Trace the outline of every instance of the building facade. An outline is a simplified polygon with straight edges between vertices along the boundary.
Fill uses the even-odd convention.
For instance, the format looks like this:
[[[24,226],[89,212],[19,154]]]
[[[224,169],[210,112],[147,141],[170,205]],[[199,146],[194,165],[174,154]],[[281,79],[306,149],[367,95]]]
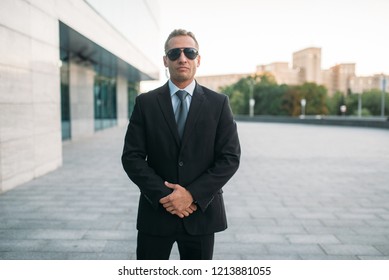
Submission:
[[[153,55],[144,51],[143,42],[137,41],[137,33],[132,37],[115,27],[97,6],[92,6],[94,1],[72,0],[52,0],[48,1],[30,0],[2,0],[0,4],[0,192],[8,190],[20,184],[58,168],[62,163],[62,140],[70,141],[89,136],[102,129],[127,123],[140,81],[158,79],[159,69]],[[148,32],[149,39],[158,45],[159,28],[156,1],[150,0],[136,0],[132,1],[114,0],[108,2],[118,9],[128,8],[138,17],[127,17],[133,21],[131,26]]]
[[[258,65],[256,70],[256,74],[258,75],[266,73],[271,73],[275,80],[278,84],[284,84],[295,85],[299,84],[300,76],[300,68],[296,69],[290,68],[288,62],[276,62],[271,64],[263,65]]]
[[[324,83],[328,90],[329,95],[333,95],[336,91],[341,92],[345,94],[350,92],[351,90],[351,85],[350,83],[351,79],[355,77],[355,63],[341,63],[343,64],[338,64],[334,66],[329,69],[330,76],[331,78]]]
[[[318,84],[322,84],[321,53],[321,48],[311,47],[293,53],[293,65],[292,67],[298,71],[298,83],[301,84],[305,82],[310,82]]]
[[[292,67],[290,67],[288,62],[276,62],[264,65],[257,65],[255,74],[259,75],[268,73],[272,75],[278,84],[299,85],[306,82],[310,82],[325,86],[330,97],[339,91],[344,94],[353,93],[360,93],[374,89],[381,90],[389,92],[389,75],[379,74],[366,77],[360,77],[356,76],[356,63],[343,63],[335,65],[328,69],[321,69],[321,48],[311,47],[293,53],[292,62]],[[253,75],[254,73],[238,74],[218,75],[197,77],[197,80],[209,85],[214,89],[218,90],[220,87],[235,83],[241,78]]]
[[[268,73],[272,74],[279,85],[280,84],[297,85],[302,84],[306,82],[311,82],[319,84],[322,84],[321,59],[321,48],[312,47],[294,52],[292,58],[292,67],[290,68],[288,62],[276,62],[265,65],[257,65],[257,74]]]
[[[369,76],[356,76],[351,78],[350,81],[350,88],[353,93],[362,93],[366,91],[373,90],[373,89],[382,91],[389,92],[389,75],[379,74],[375,74],[377,75]]]
[[[241,79],[251,75],[253,74],[249,73],[247,74],[226,74],[220,75],[200,76],[196,77],[196,81],[200,84],[205,86],[215,91],[219,91],[222,87],[230,85],[237,82]]]

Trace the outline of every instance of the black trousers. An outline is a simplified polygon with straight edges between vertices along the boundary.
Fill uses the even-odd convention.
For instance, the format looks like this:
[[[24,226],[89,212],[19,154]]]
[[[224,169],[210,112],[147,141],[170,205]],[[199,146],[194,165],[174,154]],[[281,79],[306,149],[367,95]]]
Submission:
[[[143,233],[138,230],[137,249],[137,260],[168,260],[174,243],[177,242],[179,252],[181,260],[211,260],[213,256],[214,240],[214,234],[204,235],[189,235],[181,225],[176,234],[169,236],[159,236]]]

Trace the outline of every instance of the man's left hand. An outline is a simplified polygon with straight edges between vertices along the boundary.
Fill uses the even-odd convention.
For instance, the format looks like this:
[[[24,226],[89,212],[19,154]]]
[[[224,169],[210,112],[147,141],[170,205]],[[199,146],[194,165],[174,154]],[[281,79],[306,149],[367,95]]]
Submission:
[[[173,184],[165,181],[165,186],[174,190],[170,195],[164,197],[159,201],[167,211],[182,218],[186,217],[193,213],[193,212],[197,210],[197,206],[193,202],[193,198],[189,191],[184,188],[178,184]]]

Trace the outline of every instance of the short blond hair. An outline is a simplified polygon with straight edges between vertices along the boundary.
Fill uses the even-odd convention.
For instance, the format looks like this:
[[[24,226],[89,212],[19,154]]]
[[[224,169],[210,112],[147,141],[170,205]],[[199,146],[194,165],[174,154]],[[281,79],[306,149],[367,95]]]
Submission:
[[[191,32],[183,29],[174,29],[169,35],[165,43],[164,47],[166,53],[168,50],[168,44],[171,39],[178,36],[187,36],[191,37],[194,41],[196,45],[197,50],[199,49],[199,45],[195,36],[194,33]]]

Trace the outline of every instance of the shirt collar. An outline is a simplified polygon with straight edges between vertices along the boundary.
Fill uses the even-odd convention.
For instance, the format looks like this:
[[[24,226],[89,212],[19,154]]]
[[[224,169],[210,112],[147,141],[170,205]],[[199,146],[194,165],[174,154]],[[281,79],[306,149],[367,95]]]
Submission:
[[[176,92],[180,90],[184,90],[189,93],[190,96],[193,96],[193,93],[196,85],[196,81],[194,80],[186,87],[183,89],[178,88],[173,82],[169,79],[168,83],[170,91],[170,95],[173,96]]]

